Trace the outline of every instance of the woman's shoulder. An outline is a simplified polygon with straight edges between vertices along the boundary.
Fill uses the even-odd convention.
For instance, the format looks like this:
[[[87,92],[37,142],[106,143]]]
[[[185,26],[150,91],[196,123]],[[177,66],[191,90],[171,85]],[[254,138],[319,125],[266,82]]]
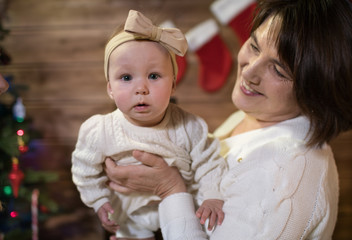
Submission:
[[[313,147],[308,147],[307,143],[309,128],[309,121],[303,117],[299,117],[269,127],[255,130],[231,137],[227,138],[223,142],[228,148],[228,154],[245,156],[252,161],[258,161],[258,164],[266,164],[271,161],[277,162],[275,164],[284,168],[289,168],[295,166],[301,167],[306,164],[305,161],[316,164],[328,161],[333,158],[329,145],[325,144],[323,148]]]

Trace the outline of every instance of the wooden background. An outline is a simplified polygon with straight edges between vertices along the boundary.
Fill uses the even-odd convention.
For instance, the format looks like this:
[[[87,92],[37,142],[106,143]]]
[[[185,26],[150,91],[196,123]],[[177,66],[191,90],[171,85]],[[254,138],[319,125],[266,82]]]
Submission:
[[[59,199],[62,214],[49,220],[41,226],[40,233],[43,239],[103,239],[104,235],[94,214],[83,206],[71,181],[70,170],[71,153],[74,147],[79,127],[82,122],[93,114],[111,112],[114,108],[114,103],[107,97],[103,69],[103,54],[105,43],[115,28],[124,22],[129,9],[140,10],[157,24],[169,19],[185,33],[198,24],[210,18],[214,18],[209,9],[212,0],[47,0],[11,0],[3,20],[4,27],[10,30],[10,33],[1,44],[12,58],[11,65],[0,67],[0,72],[5,75],[12,75],[14,83],[28,86],[28,90],[20,92],[27,111],[27,117],[33,120],[33,127],[42,133],[42,139],[37,142],[45,150],[40,152],[35,161],[43,170],[56,170],[60,176],[59,182],[49,186],[53,196]],[[205,118],[212,132],[235,108],[230,100],[236,69],[236,57],[239,47],[235,36],[228,27],[222,26],[220,33],[231,52],[234,60],[233,70],[222,90],[210,94],[203,91],[198,84],[198,60],[196,55],[190,51],[186,56],[187,64],[185,75],[177,87],[176,98],[179,106]],[[333,239],[350,239],[352,235],[352,147],[352,131],[342,135],[332,143],[340,175],[340,204],[338,221]],[[0,101],[10,101],[9,95],[2,95]]]

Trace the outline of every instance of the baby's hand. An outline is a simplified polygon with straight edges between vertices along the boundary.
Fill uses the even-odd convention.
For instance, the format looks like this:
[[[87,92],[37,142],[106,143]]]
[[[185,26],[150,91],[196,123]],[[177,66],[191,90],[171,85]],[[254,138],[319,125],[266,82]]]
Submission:
[[[224,217],[224,213],[222,210],[222,206],[223,208],[224,201],[217,199],[206,199],[198,209],[196,212],[196,217],[200,218],[200,222],[201,224],[205,224],[206,219],[209,218],[208,230],[212,230],[217,220],[217,224],[220,225],[222,224]]]
[[[105,202],[98,210],[97,213],[99,218],[101,222],[103,227],[108,231],[114,233],[119,229],[119,225],[116,223],[110,218],[114,211],[113,210],[109,202]]]

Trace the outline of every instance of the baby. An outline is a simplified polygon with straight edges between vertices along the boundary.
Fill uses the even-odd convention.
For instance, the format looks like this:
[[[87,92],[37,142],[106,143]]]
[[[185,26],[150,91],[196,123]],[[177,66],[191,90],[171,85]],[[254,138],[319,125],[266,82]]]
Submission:
[[[175,28],[160,28],[153,25],[151,21],[139,12],[130,10],[124,29],[112,37],[106,46],[104,67],[108,94],[117,106],[117,110],[105,115],[94,115],[83,123],[80,129],[77,144],[72,156],[72,167],[73,181],[76,185],[80,193],[82,201],[97,212],[103,226],[110,226],[116,223],[120,226],[116,234],[117,239],[154,239],[154,232],[159,229],[158,208],[157,202],[161,200],[156,196],[143,193],[137,193],[126,195],[114,192],[106,187],[107,178],[103,170],[104,161],[106,157],[112,158],[118,165],[139,164],[132,156],[133,149],[148,152],[162,156],[169,164],[178,168],[188,186],[189,191],[198,196],[196,200],[202,204],[197,212],[203,225],[206,218],[212,219],[208,228],[212,228],[217,217],[217,223],[221,224],[224,215],[222,211],[222,198],[219,192],[219,177],[226,168],[225,162],[219,155],[219,142],[209,137],[206,122],[199,117],[184,111],[170,102],[170,98],[175,90],[177,71],[177,66],[175,54],[182,56],[186,53],[188,45],[184,36],[180,30]]]

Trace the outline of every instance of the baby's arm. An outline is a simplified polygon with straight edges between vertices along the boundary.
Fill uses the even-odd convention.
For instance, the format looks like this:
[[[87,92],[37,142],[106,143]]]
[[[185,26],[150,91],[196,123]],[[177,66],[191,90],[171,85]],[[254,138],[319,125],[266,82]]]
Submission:
[[[81,199],[85,205],[92,208],[96,211],[106,202],[108,202],[112,191],[106,186],[107,178],[105,174],[103,174],[103,165],[105,157],[102,151],[105,144],[103,115],[95,115],[83,123],[80,128],[77,143],[75,149],[72,154],[72,165],[71,169],[72,173],[72,179],[80,193]]]
[[[196,212],[196,217],[200,218],[200,222],[201,224],[205,224],[206,219],[209,218],[208,229],[208,230],[212,230],[216,223],[216,220],[218,225],[221,225],[223,221],[224,217],[224,213],[222,209],[224,202],[223,200],[217,199],[208,199],[203,201],[202,205],[200,206]]]
[[[114,212],[109,202],[105,202],[98,210],[97,213],[102,225],[107,231],[115,233],[113,232],[116,232],[119,228],[119,227],[111,218],[111,216]]]
[[[196,118],[197,122],[193,124],[191,128],[187,127],[187,132],[190,136],[192,149],[191,154],[192,162],[191,166],[194,173],[194,185],[191,187],[197,189],[196,200],[203,202],[196,212],[196,216],[200,219],[200,224],[205,224],[205,220],[209,218],[208,229],[211,230],[216,224],[221,225],[224,218],[224,213],[222,210],[223,205],[222,196],[220,192],[219,187],[224,171],[226,171],[227,167],[225,160],[220,155],[220,144],[219,140],[213,137],[209,136],[207,125],[204,120],[200,118]]]

